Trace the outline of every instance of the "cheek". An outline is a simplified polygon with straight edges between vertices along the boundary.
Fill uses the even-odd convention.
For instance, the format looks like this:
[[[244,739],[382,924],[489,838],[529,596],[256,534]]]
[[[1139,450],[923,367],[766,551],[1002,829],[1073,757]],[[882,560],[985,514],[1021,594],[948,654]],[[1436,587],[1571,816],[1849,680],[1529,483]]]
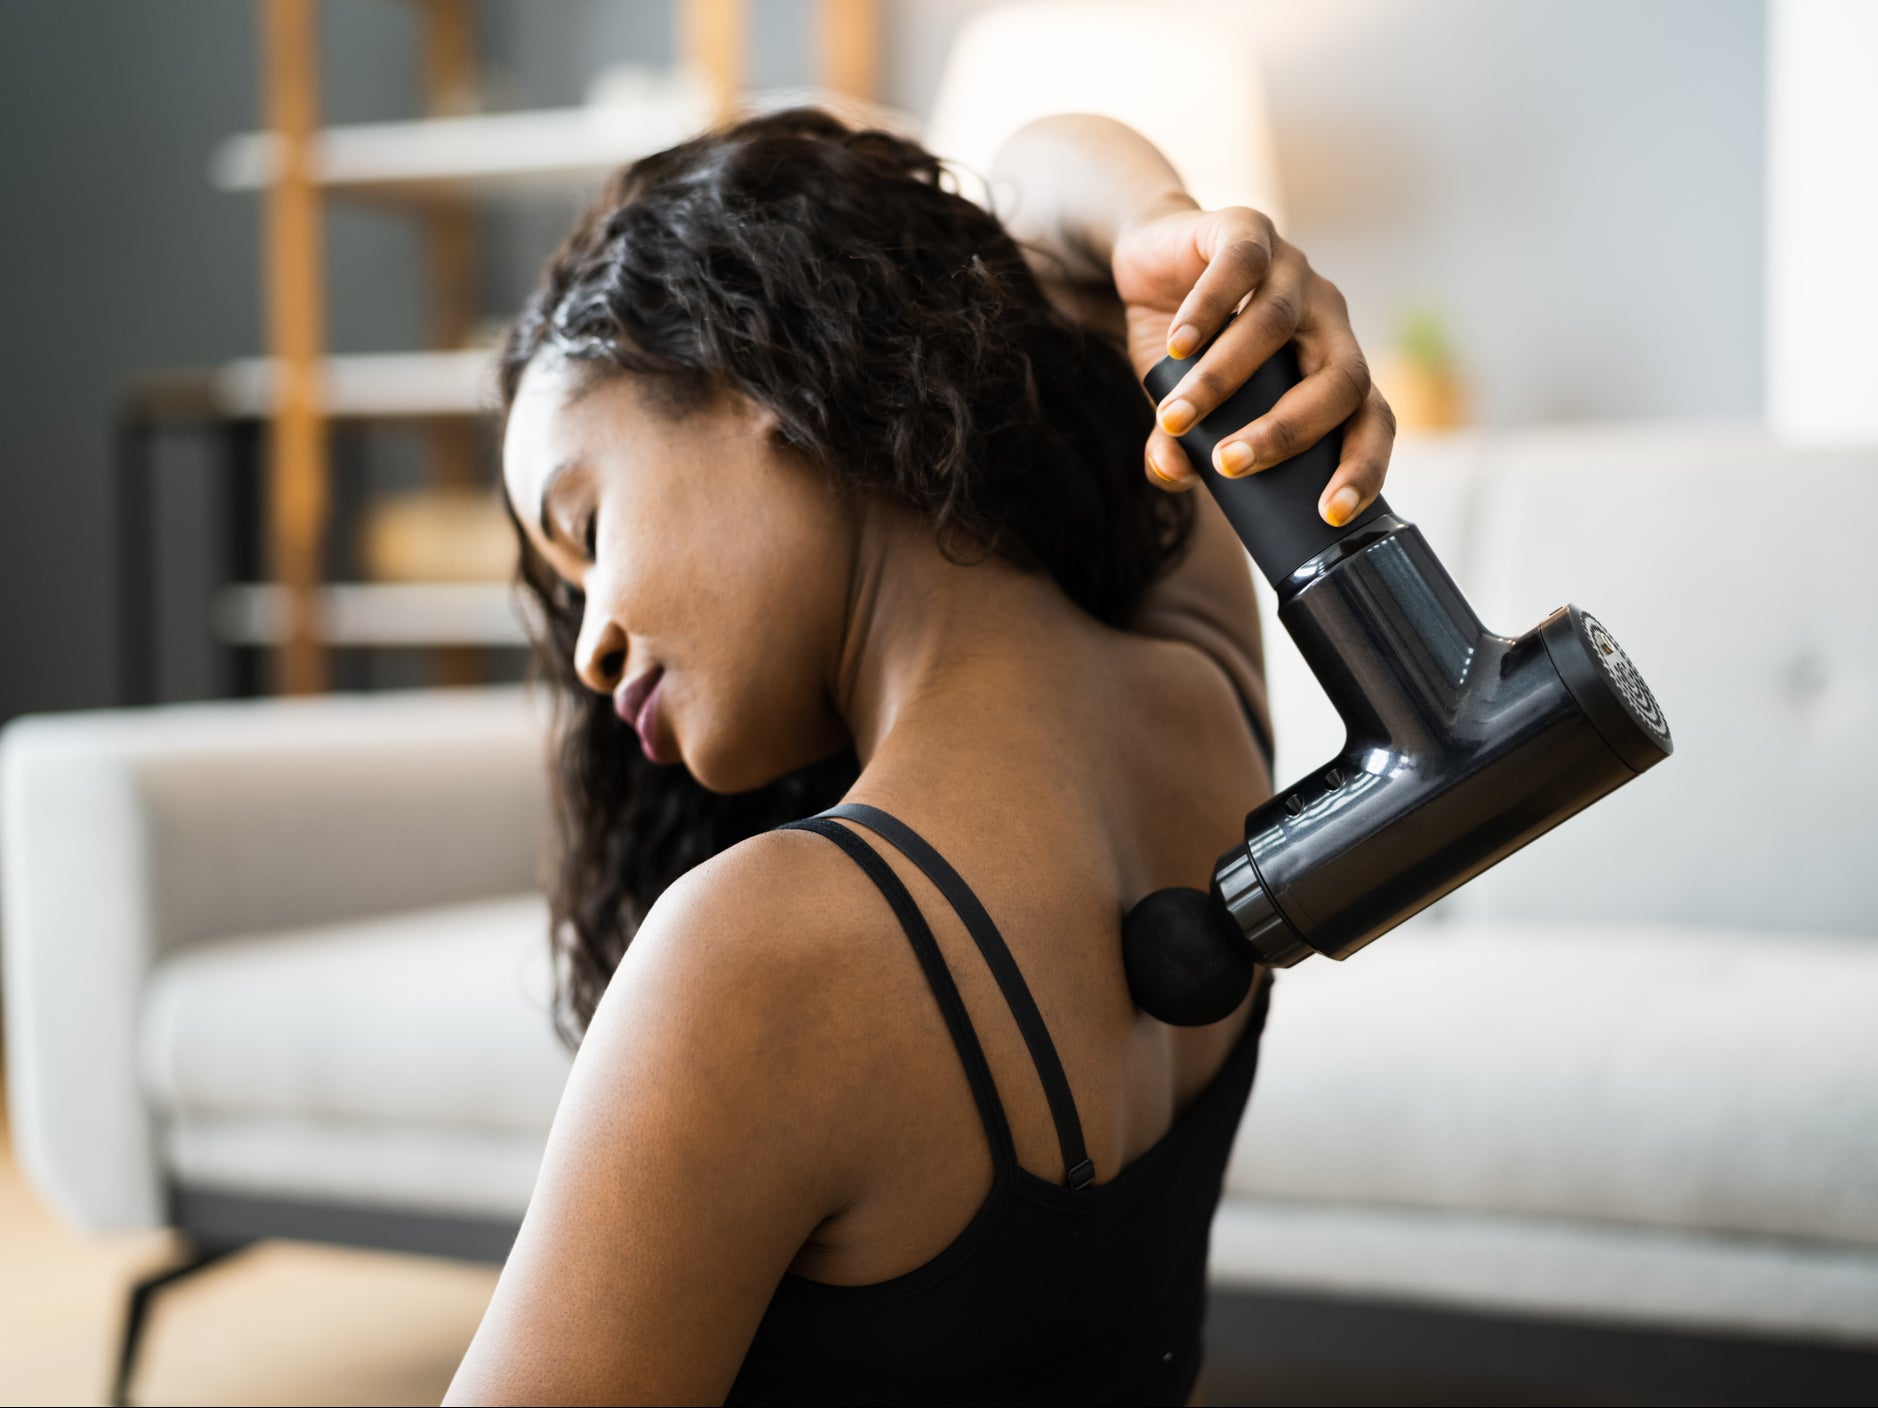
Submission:
[[[743,791],[828,754],[845,736],[827,696],[828,676],[840,647],[852,557],[852,524],[832,495],[807,470],[772,463],[761,473],[725,476],[718,491],[693,494],[683,539],[687,545],[686,600],[672,609],[684,623],[685,699],[675,699],[688,761],[705,784]]]

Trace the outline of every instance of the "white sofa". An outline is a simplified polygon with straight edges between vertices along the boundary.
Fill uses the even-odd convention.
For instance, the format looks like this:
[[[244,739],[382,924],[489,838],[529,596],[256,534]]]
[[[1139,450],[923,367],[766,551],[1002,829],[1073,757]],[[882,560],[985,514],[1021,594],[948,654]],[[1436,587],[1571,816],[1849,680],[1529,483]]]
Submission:
[[[1675,757],[1344,965],[1315,960],[1279,976],[1265,1056],[1214,1237],[1214,1279],[1229,1294],[1382,1304],[1878,1352],[1878,882],[1868,850],[1878,835],[1878,565],[1853,526],[1878,500],[1878,449],[1793,450],[1745,424],[1603,426],[1404,441],[1388,489],[1397,512],[1419,523],[1491,628],[1518,634],[1568,598],[1598,613],[1641,666],[1675,730]],[[17,720],[0,742],[7,1061],[17,1148],[30,1178],[72,1223],[97,1230],[180,1223],[206,1243],[276,1233],[498,1255],[526,1199],[567,1059],[550,1032],[536,868],[546,790],[540,719],[518,691],[198,706]],[[1282,782],[1333,753],[1341,729],[1280,632],[1269,644]]]
[[[265,1199],[299,1208],[409,1212],[513,1225],[527,1198],[568,1060],[549,1025],[544,903],[536,892],[546,800],[544,729],[520,691],[495,690],[229,703],[18,719],[0,740],[0,823],[9,1092],[16,1149],[29,1178],[71,1223],[102,1232],[179,1222],[179,1194]]]
[[[1878,880],[1871,853],[1878,821],[1878,561],[1842,535],[1878,497],[1878,448],[1794,450],[1745,425],[1604,426],[1460,437],[1403,446],[1387,492],[1400,514],[1420,523],[1491,629],[1517,634],[1570,598],[1600,616],[1639,664],[1675,730],[1675,756],[1342,965],[1310,962],[1278,977],[1266,1054],[1214,1237],[1214,1277],[1225,1284],[1871,1351],[1878,1343]],[[1281,631],[1267,636],[1283,778],[1332,755],[1342,731]]]

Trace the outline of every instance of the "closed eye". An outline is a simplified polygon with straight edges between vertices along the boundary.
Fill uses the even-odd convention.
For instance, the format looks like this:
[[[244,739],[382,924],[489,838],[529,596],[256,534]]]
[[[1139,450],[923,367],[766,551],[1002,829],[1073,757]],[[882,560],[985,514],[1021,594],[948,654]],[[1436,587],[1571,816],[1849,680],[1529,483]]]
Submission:
[[[597,509],[588,514],[584,519],[580,529],[581,541],[588,560],[594,561],[597,550]]]

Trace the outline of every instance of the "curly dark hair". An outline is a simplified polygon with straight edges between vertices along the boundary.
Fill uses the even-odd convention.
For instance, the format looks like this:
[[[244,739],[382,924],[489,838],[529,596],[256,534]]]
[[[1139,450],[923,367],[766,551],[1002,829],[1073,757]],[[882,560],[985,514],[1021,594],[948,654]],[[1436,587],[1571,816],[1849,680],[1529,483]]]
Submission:
[[[996,217],[959,195],[940,161],[914,143],[882,130],[857,130],[821,110],[797,109],[749,119],[650,156],[619,172],[547,265],[541,283],[511,327],[500,363],[503,405],[511,405],[528,362],[546,346],[606,373],[640,374],[663,383],[673,414],[725,390],[773,411],[780,442],[820,470],[833,488],[897,500],[931,522],[943,551],[962,564],[992,554],[1023,569],[1046,572],[1078,606],[1102,622],[1125,627],[1151,583],[1183,553],[1193,525],[1191,504],[1148,485],[1140,458],[1153,413],[1122,350],[1056,310]],[[662,891],[685,871],[745,838],[835,803],[859,776],[852,748],[739,796],[711,794],[683,769],[649,765],[607,698],[585,689],[572,667],[583,602],[521,538],[520,584],[534,616],[537,669],[556,687],[556,857],[550,897],[563,1036],[576,1043],[639,924]]]

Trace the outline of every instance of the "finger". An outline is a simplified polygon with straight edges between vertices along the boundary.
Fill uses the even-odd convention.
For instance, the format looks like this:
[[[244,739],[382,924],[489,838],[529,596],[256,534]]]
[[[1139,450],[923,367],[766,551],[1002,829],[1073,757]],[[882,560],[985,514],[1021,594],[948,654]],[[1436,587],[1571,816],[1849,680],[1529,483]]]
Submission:
[[[1307,374],[1264,415],[1222,439],[1214,449],[1213,464],[1225,477],[1238,477],[1270,467],[1302,453],[1351,417],[1363,404],[1371,389],[1371,375],[1362,353],[1346,323],[1316,329],[1308,339],[1300,337],[1300,369]]]
[[[1275,232],[1268,218],[1251,210],[1223,211],[1219,219],[1207,222],[1196,235],[1196,250],[1205,261],[1205,268],[1171,320],[1167,346],[1168,355],[1184,360],[1213,335],[1266,276],[1273,261]]]
[[[1185,492],[1193,487],[1197,479],[1188,457],[1178,442],[1164,432],[1157,429],[1151,433],[1147,444],[1145,458],[1149,478],[1157,487],[1173,492]]]
[[[1320,516],[1333,527],[1342,527],[1368,508],[1380,492],[1391,456],[1396,430],[1394,413],[1380,393],[1372,388],[1345,430],[1340,462],[1319,501]]]
[[[1246,307],[1187,372],[1158,408],[1158,423],[1172,435],[1183,434],[1222,403],[1297,332],[1306,309],[1308,265],[1290,246],[1282,246],[1265,278]]]

